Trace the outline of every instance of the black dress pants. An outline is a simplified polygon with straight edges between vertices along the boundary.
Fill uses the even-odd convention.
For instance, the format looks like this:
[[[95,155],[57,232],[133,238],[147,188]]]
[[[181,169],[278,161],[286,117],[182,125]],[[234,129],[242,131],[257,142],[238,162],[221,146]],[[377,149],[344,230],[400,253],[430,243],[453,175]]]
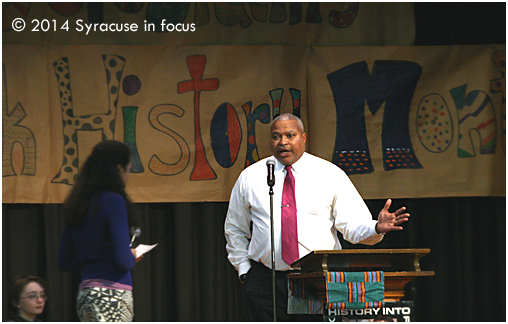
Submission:
[[[261,322],[274,321],[273,312],[272,275],[272,270],[257,262],[251,260],[251,268],[245,278],[244,285],[246,302],[246,306],[250,321]],[[287,276],[290,271],[276,271],[276,275],[275,284],[277,321],[285,322],[290,321],[294,322],[301,321],[323,321],[323,315],[287,314],[288,296],[288,281]]]

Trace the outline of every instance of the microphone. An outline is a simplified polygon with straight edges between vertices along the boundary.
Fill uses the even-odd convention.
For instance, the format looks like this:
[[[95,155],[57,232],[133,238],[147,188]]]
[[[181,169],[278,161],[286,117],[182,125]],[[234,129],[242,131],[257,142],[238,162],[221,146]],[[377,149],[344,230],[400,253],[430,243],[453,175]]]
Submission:
[[[274,159],[273,158],[269,158],[266,163],[268,172],[267,178],[267,182],[268,186],[273,187],[275,183],[274,169],[275,163]]]
[[[131,241],[130,246],[131,248],[133,244],[135,239],[141,234],[141,229],[138,227],[131,227],[130,230],[130,234],[132,235],[132,239]]]

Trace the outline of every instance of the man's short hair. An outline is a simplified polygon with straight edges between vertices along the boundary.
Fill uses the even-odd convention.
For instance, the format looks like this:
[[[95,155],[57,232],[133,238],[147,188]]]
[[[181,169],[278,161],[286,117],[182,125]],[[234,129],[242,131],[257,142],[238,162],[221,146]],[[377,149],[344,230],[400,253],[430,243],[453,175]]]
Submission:
[[[285,113],[278,116],[273,120],[271,125],[272,125],[277,121],[295,120],[297,121],[298,129],[302,132],[300,133],[304,133],[304,126],[302,120],[297,116],[290,113]]]

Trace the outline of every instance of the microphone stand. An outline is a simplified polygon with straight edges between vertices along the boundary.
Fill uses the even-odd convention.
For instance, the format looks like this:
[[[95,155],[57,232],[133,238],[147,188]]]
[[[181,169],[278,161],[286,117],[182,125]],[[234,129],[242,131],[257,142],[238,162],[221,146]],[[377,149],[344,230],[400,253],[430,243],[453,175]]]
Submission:
[[[273,305],[273,312],[274,322],[278,321],[277,320],[276,311],[276,282],[275,261],[275,256],[274,237],[274,233],[273,200],[273,196],[274,194],[273,189],[273,185],[275,184],[269,183],[270,206],[271,238],[271,247],[272,269],[272,283]]]

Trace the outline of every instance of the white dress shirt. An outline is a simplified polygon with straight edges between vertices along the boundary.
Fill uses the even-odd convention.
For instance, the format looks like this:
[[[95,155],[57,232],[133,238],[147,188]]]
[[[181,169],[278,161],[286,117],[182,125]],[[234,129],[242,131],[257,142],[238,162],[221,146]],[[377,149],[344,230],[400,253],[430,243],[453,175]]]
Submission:
[[[345,173],[337,166],[325,160],[305,152],[300,159],[292,165],[292,171],[295,178],[295,191],[297,210],[298,236],[299,254],[300,258],[314,250],[328,250],[341,249],[337,234],[337,230],[343,234],[344,239],[354,244],[359,243],[371,245],[381,242],[383,235],[375,232],[376,222],[356,189]],[[259,262],[271,269],[270,199],[267,181],[266,157],[242,171],[232,191],[225,223],[226,248],[228,253],[228,258],[240,275],[247,273],[251,266],[249,259]],[[281,206],[283,185],[286,172],[283,165],[271,156],[275,161],[275,180],[273,202],[275,256],[276,270],[287,270],[291,267],[281,259]]]

